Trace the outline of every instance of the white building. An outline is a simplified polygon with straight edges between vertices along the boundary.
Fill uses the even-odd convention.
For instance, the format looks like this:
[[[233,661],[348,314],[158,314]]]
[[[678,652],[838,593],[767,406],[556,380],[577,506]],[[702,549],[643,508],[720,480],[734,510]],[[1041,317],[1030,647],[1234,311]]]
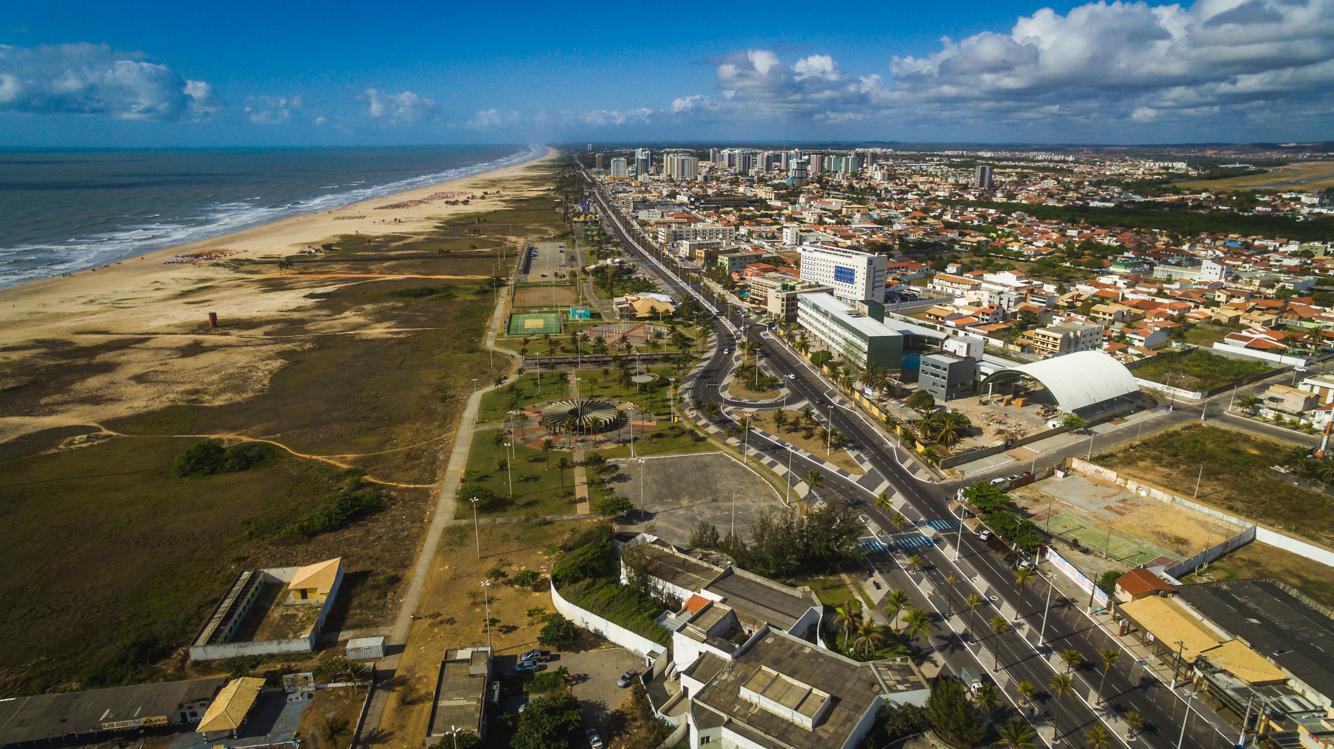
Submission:
[[[628,168],[627,159],[623,157],[616,157],[611,160],[610,177],[623,179],[628,177]]]
[[[894,370],[901,369],[903,354],[903,334],[867,314],[869,310],[853,307],[838,300],[829,293],[798,293],[797,300],[797,323],[840,359],[852,362],[863,368],[871,364]]]
[[[801,246],[799,250],[801,257],[800,268],[801,280],[832,288],[836,297],[849,302],[868,300],[883,303],[887,277],[887,256],[848,249],[812,246]]]
[[[664,159],[664,174],[667,178],[679,181],[695,181],[698,177],[698,159],[693,156],[677,154],[667,154]]]
[[[658,244],[680,241],[716,241],[729,244],[735,241],[737,229],[733,226],[725,226],[709,223],[690,225],[661,226],[658,230]]]

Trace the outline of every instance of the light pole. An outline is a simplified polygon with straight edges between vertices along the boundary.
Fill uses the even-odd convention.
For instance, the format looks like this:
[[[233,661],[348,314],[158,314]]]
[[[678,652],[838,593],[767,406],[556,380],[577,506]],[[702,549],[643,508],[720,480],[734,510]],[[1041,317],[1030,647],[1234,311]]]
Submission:
[[[475,534],[478,560],[480,558],[480,537],[477,506],[479,501],[479,497],[473,497],[468,500],[472,505],[474,510],[475,530]]]
[[[1049,589],[1045,606],[1040,633],[1039,647],[1045,646],[1045,628],[1053,590],[1054,590],[1054,583],[1044,575],[1044,579],[1049,583]]]
[[[477,405],[477,410],[475,415],[474,424],[479,423],[480,413],[480,400]],[[474,397],[477,393],[477,386],[478,378],[470,378],[473,384],[474,390]]]
[[[735,525],[736,493],[737,489],[734,487],[732,490],[732,499],[731,522],[731,534],[735,539]]]
[[[676,378],[669,378],[669,411],[671,423],[676,423],[677,420],[675,414],[675,405],[674,384]]]
[[[506,460],[506,466],[508,478],[509,496],[513,498],[512,473],[512,458]],[[512,448],[512,443],[508,441],[505,445],[507,452],[509,452],[508,448]]]
[[[958,560],[961,547],[962,532],[964,523],[963,523],[965,511],[961,501],[960,503],[960,509],[959,526],[956,541],[956,547],[954,553],[954,561]]]
[[[491,627],[489,612],[489,588],[491,584],[490,580],[485,580],[480,583],[483,589],[486,611],[486,625],[488,641],[488,648],[492,648]]]
[[[451,728],[451,734],[453,737],[453,741],[454,749],[457,749],[457,727],[452,725]]]

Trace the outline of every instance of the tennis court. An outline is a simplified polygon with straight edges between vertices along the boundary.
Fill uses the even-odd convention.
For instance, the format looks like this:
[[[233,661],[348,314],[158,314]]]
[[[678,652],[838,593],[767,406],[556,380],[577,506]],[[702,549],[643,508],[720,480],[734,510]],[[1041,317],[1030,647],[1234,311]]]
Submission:
[[[1089,523],[1089,519],[1073,513],[1056,511],[1047,519],[1042,512],[1034,516],[1033,522],[1041,528],[1048,529],[1051,534],[1068,539],[1077,539],[1081,545],[1104,553],[1130,567],[1164,564],[1171,566],[1182,560],[1180,556],[1135,537],[1105,525],[1096,526]]]
[[[576,288],[572,285],[551,285],[547,286],[539,286],[517,287],[514,292],[514,307],[518,308],[545,307],[564,307],[574,305],[578,300]]]
[[[526,336],[550,334],[557,334],[561,333],[560,314],[555,312],[517,312],[511,314],[508,327],[509,335],[514,336]]]

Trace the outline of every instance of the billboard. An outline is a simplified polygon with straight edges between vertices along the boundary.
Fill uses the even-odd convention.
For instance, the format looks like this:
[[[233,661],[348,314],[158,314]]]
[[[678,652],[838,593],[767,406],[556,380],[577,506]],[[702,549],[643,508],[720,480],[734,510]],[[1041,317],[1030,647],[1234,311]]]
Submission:
[[[850,284],[855,283],[856,277],[855,269],[842,266],[834,266],[834,275],[835,281],[839,283]]]

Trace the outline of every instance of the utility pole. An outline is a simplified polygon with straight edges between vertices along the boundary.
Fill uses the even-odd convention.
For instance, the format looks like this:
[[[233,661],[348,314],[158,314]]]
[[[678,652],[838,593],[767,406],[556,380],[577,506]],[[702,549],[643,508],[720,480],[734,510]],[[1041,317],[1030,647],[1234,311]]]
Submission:
[[[480,536],[477,509],[479,498],[473,497],[468,500],[472,505],[474,510],[475,530],[475,534],[478,560],[480,557]]]
[[[736,498],[736,490],[735,486],[732,490],[732,500],[731,523],[731,535],[735,538],[735,520]]]
[[[486,612],[486,619],[488,642],[488,648],[492,648],[491,627],[489,612],[489,588],[491,584],[490,580],[485,580],[481,582],[484,593]]]
[[[1197,483],[1195,489],[1193,498],[1198,498],[1202,478],[1203,464],[1200,468],[1199,473],[1197,477]]]

